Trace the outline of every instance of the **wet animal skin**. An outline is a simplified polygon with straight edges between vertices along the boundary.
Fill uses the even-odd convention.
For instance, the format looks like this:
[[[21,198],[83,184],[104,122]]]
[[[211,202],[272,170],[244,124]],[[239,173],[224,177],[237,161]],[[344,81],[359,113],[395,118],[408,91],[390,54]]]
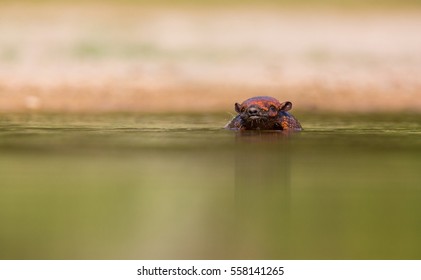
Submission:
[[[241,103],[235,103],[235,110],[238,114],[225,126],[226,129],[237,130],[287,130],[298,131],[302,130],[302,126],[294,116],[288,112],[292,107],[292,103],[288,101],[281,103],[275,98],[267,96],[256,96],[248,99]]]

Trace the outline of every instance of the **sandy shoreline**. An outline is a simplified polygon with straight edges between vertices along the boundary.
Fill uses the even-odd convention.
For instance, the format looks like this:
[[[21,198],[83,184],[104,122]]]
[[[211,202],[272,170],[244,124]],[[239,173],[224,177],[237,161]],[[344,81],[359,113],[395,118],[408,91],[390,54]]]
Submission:
[[[57,112],[115,112],[119,111],[166,112],[231,111],[233,103],[255,95],[272,95],[282,100],[291,100],[296,110],[343,111],[402,111],[421,112],[421,36],[421,12],[391,12],[341,13],[321,11],[275,10],[262,9],[200,10],[133,8],[115,8],[104,6],[85,8],[74,6],[65,8],[61,6],[27,9],[12,6],[1,8],[0,14],[0,112],[52,111]]]
[[[419,90],[401,92],[397,91],[379,91],[375,88],[368,88],[358,91],[354,88],[344,87],[327,88],[320,85],[310,85],[298,87],[230,87],[196,85],[177,88],[147,89],[120,87],[98,88],[64,86],[47,90],[34,87],[23,88],[15,91],[0,89],[0,112],[6,113],[15,112],[120,112],[233,112],[233,102],[240,102],[252,96],[263,95],[273,96],[283,101],[290,100],[294,105],[294,110],[305,111],[328,112],[400,112],[417,113],[421,112],[421,98]]]

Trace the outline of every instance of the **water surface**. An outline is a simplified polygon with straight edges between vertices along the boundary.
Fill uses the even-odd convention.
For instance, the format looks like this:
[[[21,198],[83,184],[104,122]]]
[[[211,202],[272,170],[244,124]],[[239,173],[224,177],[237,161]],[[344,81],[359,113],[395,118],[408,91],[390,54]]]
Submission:
[[[109,115],[3,114],[0,119],[0,259],[397,259],[421,259],[421,117],[417,115],[299,115],[305,130],[300,133],[288,134],[267,132],[237,133],[220,129],[231,118],[225,114],[195,115],[153,115],[113,114]]]

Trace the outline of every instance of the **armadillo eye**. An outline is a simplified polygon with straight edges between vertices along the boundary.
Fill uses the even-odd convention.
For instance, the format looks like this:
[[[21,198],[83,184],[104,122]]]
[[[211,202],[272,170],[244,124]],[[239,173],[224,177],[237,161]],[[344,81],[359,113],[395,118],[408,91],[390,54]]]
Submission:
[[[245,107],[242,107],[241,110],[242,114],[245,110]]]
[[[271,105],[269,109],[269,110],[273,112],[277,112],[277,108],[275,106]]]

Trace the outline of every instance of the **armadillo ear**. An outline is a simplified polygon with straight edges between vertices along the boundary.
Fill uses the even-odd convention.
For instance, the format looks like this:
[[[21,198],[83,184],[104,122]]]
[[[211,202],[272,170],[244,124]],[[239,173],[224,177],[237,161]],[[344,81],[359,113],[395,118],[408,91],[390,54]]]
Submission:
[[[235,103],[235,110],[237,113],[241,113],[241,105],[239,103]]]
[[[280,107],[280,110],[283,111],[287,111],[291,110],[292,106],[292,103],[288,101],[287,101],[283,103],[282,103]]]

